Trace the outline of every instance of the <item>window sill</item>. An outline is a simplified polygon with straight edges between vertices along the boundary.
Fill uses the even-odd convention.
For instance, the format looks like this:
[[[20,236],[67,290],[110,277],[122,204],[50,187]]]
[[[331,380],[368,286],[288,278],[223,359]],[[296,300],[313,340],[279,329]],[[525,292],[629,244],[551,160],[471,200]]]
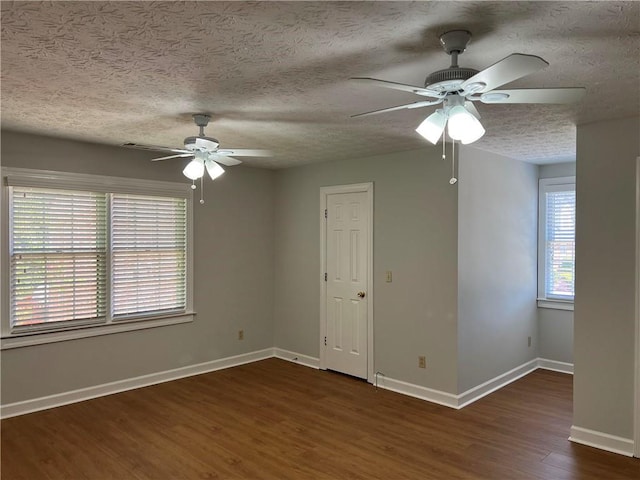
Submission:
[[[537,307],[540,308],[555,309],[559,310],[574,311],[574,302],[572,301],[560,300],[556,300],[540,298],[537,301]]]
[[[0,350],[4,350],[30,346],[92,337],[172,325],[187,323],[192,322],[195,316],[195,312],[189,312],[170,316],[157,317],[125,322],[121,321],[113,324],[72,329],[61,331],[42,333],[23,334],[4,337],[0,340]]]

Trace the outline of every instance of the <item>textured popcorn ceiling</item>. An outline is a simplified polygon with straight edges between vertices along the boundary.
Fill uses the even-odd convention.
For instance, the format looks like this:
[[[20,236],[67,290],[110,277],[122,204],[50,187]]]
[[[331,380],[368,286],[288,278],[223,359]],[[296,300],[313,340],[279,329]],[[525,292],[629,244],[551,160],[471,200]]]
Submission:
[[[439,33],[458,28],[470,29],[474,36],[459,64],[480,70],[513,53],[537,54],[550,63],[548,68],[515,82],[510,87],[551,87],[586,86],[586,98],[578,105],[478,105],[487,134],[473,146],[536,164],[571,159],[575,156],[575,124],[638,115],[640,75],[639,48],[639,2],[129,2],[1,2],[2,128],[115,144],[127,142],[180,146],[184,137],[198,133],[190,114],[197,112],[212,112],[213,120],[205,132],[229,148],[267,148],[276,152],[273,158],[245,158],[248,164],[275,168],[413,149],[428,145],[413,130],[434,108],[397,111],[376,116],[351,119],[351,114],[421,100],[412,94],[348,82],[350,76],[368,76],[422,86],[427,73],[449,66],[449,58],[438,44]]]

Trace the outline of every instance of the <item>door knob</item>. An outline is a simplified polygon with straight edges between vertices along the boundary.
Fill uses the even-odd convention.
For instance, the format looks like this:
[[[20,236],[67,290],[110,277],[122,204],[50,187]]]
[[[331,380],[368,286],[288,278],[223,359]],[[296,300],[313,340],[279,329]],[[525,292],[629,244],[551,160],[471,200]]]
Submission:
[[[357,293],[357,296],[360,298],[364,298],[365,296],[365,292],[361,291]]]

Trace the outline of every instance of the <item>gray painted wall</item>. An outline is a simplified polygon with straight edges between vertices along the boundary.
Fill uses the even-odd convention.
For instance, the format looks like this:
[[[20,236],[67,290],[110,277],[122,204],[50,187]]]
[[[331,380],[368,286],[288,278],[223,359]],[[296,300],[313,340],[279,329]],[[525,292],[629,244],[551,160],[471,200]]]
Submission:
[[[640,118],[630,118],[577,126],[577,206],[576,287],[574,341],[575,370],[574,381],[574,425],[585,428],[629,439],[633,437],[635,299],[635,232],[636,159],[640,154],[638,138]]]
[[[496,200],[513,196],[525,206],[521,223],[529,223],[526,195],[506,189],[499,177],[508,173],[509,181],[528,186],[530,167],[469,148],[462,150],[459,185],[448,185],[449,167],[436,148],[302,167],[277,172],[241,167],[230,168],[222,178],[206,184],[206,206],[195,206],[195,307],[199,315],[194,323],[1,351],[2,400],[5,404],[222,358],[274,346],[317,357],[319,353],[319,190],[321,186],[375,181],[374,247],[375,369],[401,380],[452,393],[461,392],[537,355],[561,361],[572,361],[565,348],[571,337],[571,312],[540,311],[538,342],[527,309],[513,329],[507,328],[507,348],[481,368],[471,364],[498,338],[484,334],[497,322],[512,327],[504,311],[495,318],[488,314],[496,306],[467,283],[485,267],[475,245],[461,246],[460,290],[468,300],[461,301],[460,336],[458,332],[458,225],[462,242],[480,236],[491,241],[491,222],[503,221]],[[583,126],[578,128],[578,273],[575,335],[576,341],[575,425],[630,438],[633,396],[634,228],[635,188],[634,173],[637,144],[638,118]],[[105,146],[2,132],[2,165],[184,182],[176,162],[149,163],[147,153]],[[540,176],[565,176],[568,168],[554,165],[540,167]],[[428,369],[417,369],[417,355],[427,355]],[[528,333],[534,337],[534,349],[523,349]],[[393,270],[394,283],[384,282],[384,271]],[[245,329],[245,341],[237,341],[237,329]],[[476,303],[481,310],[471,315],[467,307]],[[478,219],[458,222],[458,201],[461,216]],[[482,339],[468,348],[473,334]],[[531,260],[521,256],[522,266]]]
[[[458,215],[458,388],[461,393],[537,357],[537,314],[536,303],[537,277],[537,166],[467,147],[460,149]],[[528,346],[528,336],[532,336],[532,347]]]
[[[538,350],[540,358],[561,362],[569,363],[573,363],[573,344],[574,312],[563,310],[544,308],[538,308]]]
[[[573,363],[573,338],[574,318],[573,311],[544,308],[538,308],[539,356],[545,359],[568,363]],[[570,176],[575,176],[576,172],[576,162],[567,162],[558,164],[542,165],[539,168],[539,178],[552,178]]]
[[[191,323],[1,351],[1,387],[3,404],[44,396],[213,360],[273,346],[273,275],[274,175],[272,171],[241,167],[232,167],[215,182],[205,182],[205,206],[194,201],[194,279],[195,283],[194,300],[197,318]],[[180,161],[149,163],[150,154],[126,149],[38,137],[3,131],[1,150],[3,166],[28,168],[184,182]],[[245,340],[237,341],[237,330],[244,329]]]
[[[538,174],[539,178],[552,178],[570,176],[575,176],[576,172],[576,162],[565,162],[556,164],[540,165]]]
[[[451,393],[457,392],[457,295],[457,188],[449,185],[449,164],[441,160],[439,148],[432,148],[423,150],[344,161],[304,166],[278,171],[276,175],[275,280],[275,346],[315,357],[319,357],[320,245],[320,187],[374,181],[374,317],[375,369],[393,378]],[[419,354],[427,357],[427,369],[417,368]],[[386,283],[384,276],[387,270],[393,271],[393,283]]]

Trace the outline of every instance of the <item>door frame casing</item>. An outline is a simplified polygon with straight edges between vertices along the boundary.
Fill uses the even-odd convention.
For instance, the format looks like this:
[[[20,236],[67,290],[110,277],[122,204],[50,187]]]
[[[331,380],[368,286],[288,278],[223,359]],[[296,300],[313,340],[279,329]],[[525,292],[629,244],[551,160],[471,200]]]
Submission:
[[[373,323],[374,316],[373,259],[373,242],[374,186],[373,182],[355,184],[320,187],[320,274],[320,342],[319,368],[326,371],[326,351],[324,341],[327,332],[326,317],[327,284],[325,280],[326,266],[326,244],[327,224],[325,216],[329,195],[349,193],[366,193],[369,209],[369,218],[367,236],[367,300],[367,382],[374,383],[374,346]]]
[[[636,257],[635,302],[635,387],[634,430],[634,456],[640,458],[640,157],[637,157],[636,162]]]

